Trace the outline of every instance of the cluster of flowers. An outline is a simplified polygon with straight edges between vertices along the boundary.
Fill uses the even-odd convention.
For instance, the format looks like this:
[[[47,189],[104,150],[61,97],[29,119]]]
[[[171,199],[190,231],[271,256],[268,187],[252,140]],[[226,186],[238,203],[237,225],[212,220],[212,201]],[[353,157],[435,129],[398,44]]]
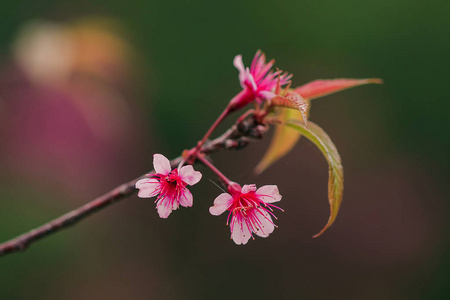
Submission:
[[[236,244],[246,244],[250,238],[255,234],[262,237],[266,237],[273,232],[275,225],[272,220],[271,215],[275,217],[272,212],[272,207],[279,208],[270,203],[276,202],[281,200],[281,196],[276,185],[267,185],[257,189],[255,185],[245,185],[242,187],[238,184],[233,182],[229,182],[228,187],[228,193],[222,193],[215,199],[214,204],[209,210],[212,215],[220,215],[227,210],[229,211],[227,222],[230,226],[232,238]],[[136,188],[140,189],[138,196],[142,198],[147,198],[156,196],[156,206],[158,213],[161,218],[167,218],[173,210],[178,209],[180,205],[184,207],[191,207],[193,204],[193,197],[191,193],[187,188],[188,185],[192,186],[200,181],[202,175],[199,171],[195,171],[191,165],[184,166],[180,168],[171,169],[169,160],[161,154],[154,154],[154,168],[156,173],[147,178],[139,180],[136,184]]]
[[[236,244],[246,244],[250,238],[254,238],[254,234],[262,237],[266,237],[273,232],[275,227],[272,217],[276,218],[272,208],[280,208],[272,204],[281,200],[281,196],[276,185],[261,186],[258,190],[254,184],[241,186],[233,181],[225,180],[227,187],[228,193],[223,193],[216,198],[213,205],[209,210],[212,215],[220,215],[226,211],[229,211],[227,223],[230,227],[231,237]],[[172,170],[169,159],[160,154],[154,154],[153,161],[155,173],[137,182],[136,187],[139,191],[138,196],[142,198],[156,197],[156,207],[160,218],[167,218],[173,210],[179,209],[179,205],[190,208],[193,204],[193,197],[187,186],[191,186],[199,182],[202,176],[199,171],[195,171],[192,165],[179,166]],[[228,106],[228,112],[237,110],[254,101],[260,104],[265,100],[269,100],[276,96],[275,92],[276,88],[290,83],[291,75],[277,71],[271,71],[274,61],[266,63],[264,54],[258,51],[255,56],[250,68],[244,68],[241,55],[235,56],[234,65],[239,71],[239,79],[243,90],[231,100]]]

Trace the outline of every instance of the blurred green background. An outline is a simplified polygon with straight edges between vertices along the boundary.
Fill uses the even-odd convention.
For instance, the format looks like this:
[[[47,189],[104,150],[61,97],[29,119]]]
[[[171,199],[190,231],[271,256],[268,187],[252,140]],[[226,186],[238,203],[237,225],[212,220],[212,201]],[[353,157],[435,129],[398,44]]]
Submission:
[[[240,88],[232,59],[241,53],[247,66],[258,48],[276,60],[275,66],[294,74],[293,87],[316,79],[381,77],[386,84],[364,86],[312,101],[311,120],[319,125],[331,136],[342,156],[345,172],[344,202],[336,222],[321,238],[311,239],[328,220],[327,165],[317,148],[302,139],[293,152],[257,178],[252,172],[268,145],[268,138],[239,152],[215,154],[215,164],[232,179],[241,183],[277,184],[283,197],[276,230],[269,238],[252,240],[245,246],[236,246],[230,239],[224,217],[212,217],[207,209],[221,191],[208,180],[216,178],[204,168],[198,167],[205,175],[201,183],[193,187],[194,208],[177,210],[165,221],[157,216],[152,200],[133,197],[111,207],[71,228],[38,242],[25,252],[0,258],[0,299],[397,299],[448,299],[450,295],[450,237],[447,231],[450,128],[447,110],[449,95],[447,86],[450,46],[450,1],[343,1],[117,1],[19,1],[3,0],[0,12],[0,74],[0,239],[4,241],[77,207],[108,190],[151,169],[152,153],[162,153],[171,158],[195,143]],[[234,121],[230,118],[219,130],[223,130]]]

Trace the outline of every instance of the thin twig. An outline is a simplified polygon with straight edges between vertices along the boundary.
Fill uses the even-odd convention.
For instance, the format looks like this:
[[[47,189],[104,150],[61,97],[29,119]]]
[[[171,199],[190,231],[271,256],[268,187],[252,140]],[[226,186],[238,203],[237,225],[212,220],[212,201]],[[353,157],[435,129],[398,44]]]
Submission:
[[[81,207],[63,215],[43,225],[17,237],[0,245],[0,256],[13,252],[24,250],[32,243],[42,238],[75,224],[90,215],[102,209],[111,204],[119,201],[131,195],[135,192],[134,186],[137,179],[121,185],[109,192],[82,206]]]
[[[123,184],[119,186],[107,193],[78,208],[59,217],[45,224],[4,243],[0,244],[0,256],[24,250],[33,243],[38,240],[77,223],[92,214],[99,211],[108,206],[130,196],[136,192],[135,184],[137,180],[144,178],[144,175],[140,177]],[[233,126],[218,138],[206,143],[201,147],[201,151],[205,154],[226,149],[239,149],[245,147],[249,141],[248,137],[255,137],[254,132],[257,127],[252,118],[241,122]],[[176,167],[183,158],[179,157],[171,161],[172,167]]]
[[[214,172],[227,186],[232,182],[221,172],[206,158],[202,155],[199,155],[198,158],[199,162],[200,161]]]

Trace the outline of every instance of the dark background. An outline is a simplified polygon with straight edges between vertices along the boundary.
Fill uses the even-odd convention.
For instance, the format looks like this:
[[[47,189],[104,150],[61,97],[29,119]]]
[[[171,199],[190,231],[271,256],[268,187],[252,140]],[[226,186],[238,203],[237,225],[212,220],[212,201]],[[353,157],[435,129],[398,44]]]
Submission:
[[[215,154],[215,164],[232,179],[241,183],[277,184],[283,197],[275,231],[269,238],[252,240],[245,246],[236,246],[230,239],[225,217],[210,216],[208,208],[221,191],[207,179],[215,180],[214,174],[199,166],[205,178],[190,190],[194,193],[194,208],[175,211],[166,221],[159,218],[150,199],[129,198],[67,230],[36,243],[28,251],[0,258],[0,299],[398,299],[447,299],[450,295],[450,238],[447,230],[449,163],[448,78],[450,43],[450,2],[409,0],[347,1],[151,1],[21,1],[3,0],[0,11],[0,50],[2,57],[0,96],[0,239],[7,240],[83,204],[106,191],[151,169],[152,153],[175,157],[185,148],[192,147],[240,88],[232,59],[241,53],[247,66],[258,48],[277,61],[275,66],[294,74],[293,87],[315,79],[381,77],[385,85],[368,85],[312,101],[311,120],[321,126],[331,137],[341,154],[345,171],[344,201],[336,222],[321,238],[311,239],[325,224],[328,216],[326,163],[317,148],[303,138],[290,154],[257,178],[252,172],[268,145],[269,138],[240,151]],[[92,22],[106,19],[119,47],[96,38],[89,40],[100,53],[113,57],[106,64],[98,57],[72,68],[68,80],[31,81],[17,62],[17,49],[35,49],[16,42],[24,27],[39,21],[72,28],[87,18]],[[113,135],[101,140],[93,132],[97,129]],[[44,62],[55,60],[57,55],[49,53]],[[231,117],[219,131],[233,122]]]

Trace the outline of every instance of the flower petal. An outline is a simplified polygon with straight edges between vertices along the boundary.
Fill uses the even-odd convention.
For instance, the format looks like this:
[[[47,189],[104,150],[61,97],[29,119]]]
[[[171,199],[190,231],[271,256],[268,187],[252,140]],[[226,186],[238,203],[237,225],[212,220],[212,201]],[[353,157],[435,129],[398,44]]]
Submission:
[[[245,85],[253,91],[257,91],[258,87],[252,74],[251,74],[249,69],[247,68],[245,72]]]
[[[266,55],[262,54],[262,62],[261,67],[256,70],[255,71],[255,80],[258,82],[266,76],[269,71],[272,67],[275,61],[273,60],[272,60],[266,64],[265,61],[265,56]]]
[[[233,198],[229,193],[221,193],[214,201],[214,205],[219,205],[217,206],[225,205],[229,205]]]
[[[153,157],[153,162],[154,168],[156,173],[166,175],[170,173],[171,171],[171,167],[170,162],[166,157],[161,154],[154,154]]]
[[[233,65],[238,69],[239,73],[239,78],[241,86],[244,88],[247,86],[245,84],[247,76],[244,65],[242,60],[242,56],[240,55],[236,55],[233,61]]]
[[[256,191],[256,186],[255,184],[252,184],[248,185],[244,185],[241,192],[242,194],[246,194],[253,191],[253,192]]]
[[[254,57],[250,68],[251,72],[255,73],[255,71],[259,69],[262,62],[263,64],[264,62],[262,58],[261,60],[261,50],[258,50],[255,55]]]
[[[277,95],[273,92],[269,91],[261,91],[258,93],[258,97],[259,96],[267,100],[270,100],[276,96]]]
[[[140,180],[136,182],[136,188],[140,189],[139,194],[138,192],[138,197],[143,198],[148,198],[153,197],[159,194],[160,190],[160,182],[153,178],[148,179],[146,178]]]
[[[244,72],[245,69],[244,66],[242,59],[242,55],[236,55],[233,61],[233,65],[240,71],[238,72]]]
[[[180,205],[184,206],[185,207],[192,207],[193,203],[193,198],[192,194],[188,189],[184,189],[181,194],[180,197],[179,201]]]
[[[191,185],[191,186],[199,182],[202,177],[202,176],[201,172],[197,171],[195,171],[192,165],[185,165],[187,166],[183,166],[179,171],[179,175],[180,179],[189,185]]]
[[[245,245],[247,243],[251,236],[250,230],[245,222],[238,222],[236,219],[233,224],[232,238],[235,243],[239,245],[239,244],[243,244]]]
[[[159,183],[158,179],[154,178],[145,178],[138,180],[135,185],[136,188],[139,189],[145,188],[149,186],[150,183],[150,185],[155,184],[159,184]]]
[[[226,211],[230,204],[233,200],[233,198],[230,194],[226,193],[222,193],[216,198],[214,202],[214,206],[210,207],[210,209],[209,210],[212,215],[216,215],[217,216],[221,214]]]
[[[155,190],[147,189],[141,189],[138,193],[138,197],[143,198],[150,198],[155,196],[159,194],[159,189],[153,189]]]
[[[157,206],[157,210],[160,217],[161,218],[166,218],[171,214],[172,210],[172,208],[166,205],[161,204]]]
[[[261,237],[268,237],[274,230],[274,225],[270,215],[267,212],[260,209],[257,209],[255,214],[256,216],[259,220],[259,224],[256,224],[256,234]]]
[[[266,203],[271,203],[280,201],[282,197],[279,192],[278,187],[275,185],[265,185],[267,186],[263,186],[256,191],[256,194],[261,198],[259,199],[263,201]]]

